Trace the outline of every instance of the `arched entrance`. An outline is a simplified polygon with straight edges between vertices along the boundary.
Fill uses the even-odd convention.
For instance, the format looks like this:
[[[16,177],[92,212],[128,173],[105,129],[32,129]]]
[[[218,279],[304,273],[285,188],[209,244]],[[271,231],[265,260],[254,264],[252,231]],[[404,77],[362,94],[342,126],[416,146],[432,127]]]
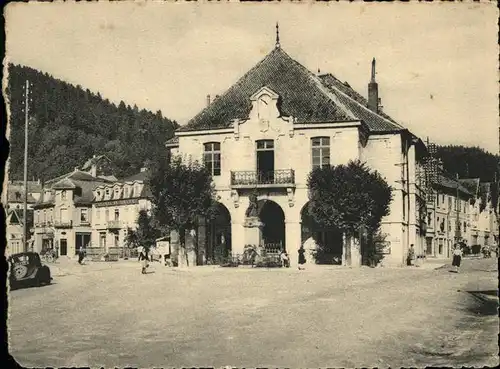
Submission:
[[[323,227],[317,223],[309,213],[309,202],[304,205],[301,211],[301,244],[304,245],[311,237],[316,245],[315,254],[316,263],[321,264],[335,264],[340,265],[342,264],[343,242],[343,234],[337,227]]]
[[[211,260],[213,262],[218,262],[221,258],[225,258],[230,254],[231,248],[231,217],[228,209],[222,203],[217,203],[215,213],[215,217],[207,223],[207,260]]]
[[[258,213],[260,221],[263,223],[262,234],[262,242],[267,249],[279,249],[286,250],[285,239],[285,215],[281,207],[276,202],[269,200],[258,200]]]

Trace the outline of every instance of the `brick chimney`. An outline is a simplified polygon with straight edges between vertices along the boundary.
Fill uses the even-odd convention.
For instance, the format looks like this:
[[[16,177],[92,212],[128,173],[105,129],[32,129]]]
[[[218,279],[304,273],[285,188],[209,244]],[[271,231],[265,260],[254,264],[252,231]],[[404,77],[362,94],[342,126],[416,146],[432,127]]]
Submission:
[[[211,98],[210,95],[207,95],[206,98],[206,105],[207,107],[210,106],[211,102]]]
[[[376,62],[374,57],[372,61],[371,79],[368,85],[368,108],[376,113],[378,113],[379,107],[378,86],[375,79],[375,66]]]

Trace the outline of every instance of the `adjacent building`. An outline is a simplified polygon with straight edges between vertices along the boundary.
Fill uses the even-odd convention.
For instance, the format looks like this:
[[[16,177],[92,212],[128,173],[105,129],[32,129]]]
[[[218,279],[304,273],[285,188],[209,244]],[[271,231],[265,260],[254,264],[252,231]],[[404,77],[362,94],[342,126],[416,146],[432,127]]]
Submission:
[[[145,210],[149,211],[151,208],[151,193],[145,181],[150,173],[146,169],[142,169],[140,173],[112,183],[103,183],[95,187],[92,191],[93,195],[91,223],[92,225],[92,238],[91,247],[98,247],[107,251],[110,247],[117,248],[121,248],[125,246],[128,229],[136,229],[138,215],[141,210]]]
[[[39,200],[34,206],[34,250],[38,252],[47,249],[55,249],[60,256],[74,256],[82,246],[88,246],[91,241],[91,230],[93,194],[93,189],[100,185],[111,183],[110,180],[93,176],[86,172],[75,169],[74,171],[47,182]]]
[[[14,208],[7,211],[6,226],[6,238],[7,242],[6,253],[9,255],[22,252],[24,251],[24,244],[23,240],[24,236],[24,210],[19,210]],[[28,209],[26,219],[27,217],[27,229],[29,233],[33,228],[33,209]]]
[[[271,52],[224,93],[213,100],[197,115],[175,132],[175,137],[166,143],[172,154],[182,155],[185,159],[203,161],[212,174],[218,197],[219,215],[215,220],[200,226],[197,236],[199,253],[197,263],[205,263],[213,259],[216,250],[224,249],[228,252],[241,254],[245,245],[256,242],[286,249],[295,263],[299,247],[312,238],[344,264],[349,253],[352,265],[359,265],[361,258],[359,249],[347,250],[341,233],[336,229],[322,229],[307,216],[308,195],[307,176],[313,168],[331,165],[346,164],[351,160],[360,160],[379,172],[393,188],[393,198],[388,216],[383,219],[382,229],[387,241],[383,263],[390,265],[403,265],[410,244],[414,244],[418,253],[425,253],[425,232],[426,210],[422,162],[427,150],[422,141],[407,129],[383,112],[379,104],[378,87],[375,77],[375,60],[373,60],[367,99],[331,74],[315,74],[290,57],[278,43]],[[257,242],[248,209],[256,209],[260,231]],[[250,202],[256,195],[256,205]]]
[[[6,189],[6,210],[14,209],[23,210],[24,208],[24,197],[25,189],[23,181],[8,181]],[[28,209],[33,209],[34,205],[40,197],[42,190],[42,183],[38,180],[36,181],[27,181],[27,205]]]
[[[426,253],[427,257],[447,258],[451,257],[453,245],[458,242],[471,246],[479,245],[496,247],[498,243],[498,225],[491,201],[491,183],[481,183],[479,178],[455,179],[445,173],[442,169],[433,186],[434,190],[427,203],[427,220]]]

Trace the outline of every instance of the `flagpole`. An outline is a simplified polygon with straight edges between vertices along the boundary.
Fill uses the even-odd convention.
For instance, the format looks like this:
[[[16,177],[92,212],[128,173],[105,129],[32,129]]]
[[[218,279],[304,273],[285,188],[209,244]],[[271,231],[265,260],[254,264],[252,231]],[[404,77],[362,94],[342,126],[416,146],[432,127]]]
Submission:
[[[25,136],[24,159],[24,197],[23,228],[24,252],[28,252],[28,239],[27,204],[27,196],[28,192],[27,183],[27,171],[28,149],[28,128],[29,106],[29,82],[30,81],[26,80],[25,89]]]

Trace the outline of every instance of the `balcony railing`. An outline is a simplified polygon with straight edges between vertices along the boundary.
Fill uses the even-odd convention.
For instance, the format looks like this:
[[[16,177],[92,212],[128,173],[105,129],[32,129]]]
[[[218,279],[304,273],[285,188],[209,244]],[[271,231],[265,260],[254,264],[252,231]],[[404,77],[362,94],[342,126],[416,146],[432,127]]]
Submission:
[[[57,228],[71,228],[72,226],[72,222],[71,220],[69,221],[54,221],[54,227]]]
[[[119,220],[109,220],[107,223],[107,228],[110,229],[118,229],[122,228],[122,222]]]
[[[285,170],[278,170],[262,172],[256,171],[231,171],[231,186],[235,188],[264,187],[276,187],[295,186],[295,177],[294,170],[290,169]]]

